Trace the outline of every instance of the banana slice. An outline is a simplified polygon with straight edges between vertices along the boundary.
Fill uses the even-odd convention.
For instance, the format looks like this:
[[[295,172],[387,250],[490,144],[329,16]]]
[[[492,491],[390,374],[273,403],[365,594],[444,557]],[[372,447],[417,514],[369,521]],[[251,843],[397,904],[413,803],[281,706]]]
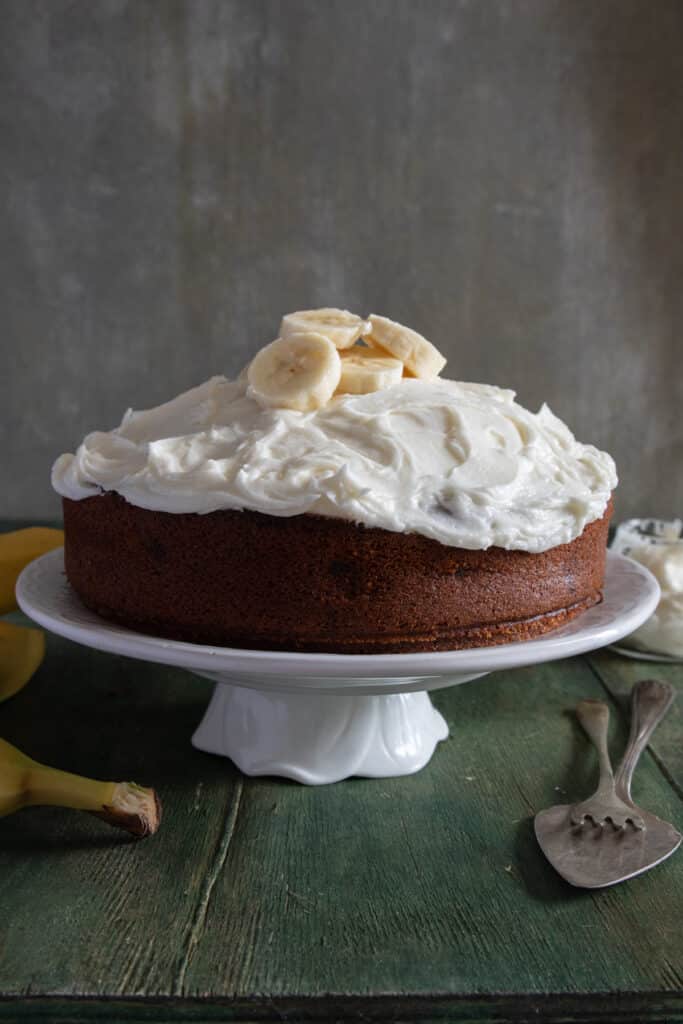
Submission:
[[[445,357],[425,338],[413,330],[382,316],[371,314],[369,317],[370,329],[367,340],[403,362],[410,373],[416,377],[429,379],[438,376],[446,363]]]
[[[329,339],[321,334],[309,331],[294,333],[285,338],[279,338],[259,351],[248,366],[247,377],[253,396],[264,406],[281,407],[301,411],[312,411],[325,405],[335,392],[341,377],[341,361],[337,349]]]
[[[280,327],[280,336],[285,339],[295,333],[310,332],[319,333],[328,338],[339,349],[348,349],[368,330],[368,322],[347,311],[334,308],[320,308],[322,309],[298,311],[288,314],[283,317]]]
[[[236,382],[242,384],[246,384],[248,381],[248,374],[250,363],[247,363],[241,370],[236,378]]]
[[[358,345],[341,353],[341,378],[336,393],[365,394],[390,387],[401,380],[403,373],[403,365],[401,361],[387,355],[382,350]]]

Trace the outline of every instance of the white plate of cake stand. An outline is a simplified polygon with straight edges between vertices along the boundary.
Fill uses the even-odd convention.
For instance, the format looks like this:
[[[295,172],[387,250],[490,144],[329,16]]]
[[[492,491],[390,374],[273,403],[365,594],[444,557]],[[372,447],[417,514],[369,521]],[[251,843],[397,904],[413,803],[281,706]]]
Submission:
[[[308,784],[326,784],[352,776],[385,777],[412,774],[429,762],[437,744],[449,734],[446,722],[432,704],[427,692],[480,678],[490,672],[559,659],[610,645],[635,630],[654,612],[659,598],[659,585],[647,569],[623,556],[608,552],[604,600],[571,622],[539,639],[484,648],[426,653],[363,655],[312,654],[223,648],[161,639],[110,623],[85,608],[65,579],[62,548],[40,557],[24,569],[17,584],[17,600],[23,611],[46,629],[89,647],[147,661],[183,667],[216,683],[214,694],[192,741],[196,748],[230,758],[246,775],[279,775]]]

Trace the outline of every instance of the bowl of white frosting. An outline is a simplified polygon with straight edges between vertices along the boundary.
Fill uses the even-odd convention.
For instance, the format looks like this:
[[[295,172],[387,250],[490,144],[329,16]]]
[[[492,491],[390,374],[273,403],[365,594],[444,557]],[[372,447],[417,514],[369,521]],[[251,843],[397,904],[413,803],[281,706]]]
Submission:
[[[666,520],[645,518],[627,520],[619,525],[611,545],[612,549],[641,563],[655,575],[661,587],[661,597],[655,613],[632,634],[620,642],[622,646],[683,661],[683,519]]]

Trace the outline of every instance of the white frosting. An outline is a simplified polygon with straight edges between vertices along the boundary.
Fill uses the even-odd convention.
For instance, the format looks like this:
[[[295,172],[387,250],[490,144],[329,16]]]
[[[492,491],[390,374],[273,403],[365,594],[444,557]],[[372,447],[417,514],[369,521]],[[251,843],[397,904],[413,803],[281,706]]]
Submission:
[[[683,657],[683,522],[679,520],[670,521],[633,519],[620,524],[612,544],[613,549],[632,558],[644,565],[656,576],[661,588],[661,597],[655,613],[637,630],[627,638],[630,645],[643,650]]]
[[[206,513],[221,509],[247,509],[277,516],[315,513],[400,532],[417,532],[447,545],[481,550],[491,546],[537,552],[574,540],[590,522],[602,516],[618,478],[610,455],[576,441],[569,429],[544,405],[536,415],[515,403],[513,392],[486,385],[406,378],[392,388],[363,395],[341,395],[314,413],[262,408],[249,394],[246,382],[216,377],[161,406],[141,412],[128,411],[117,430],[88,434],[75,455],[63,454],[53,466],[53,487],[64,496],[78,500],[104,491],[115,491],[137,506],[174,513]]]

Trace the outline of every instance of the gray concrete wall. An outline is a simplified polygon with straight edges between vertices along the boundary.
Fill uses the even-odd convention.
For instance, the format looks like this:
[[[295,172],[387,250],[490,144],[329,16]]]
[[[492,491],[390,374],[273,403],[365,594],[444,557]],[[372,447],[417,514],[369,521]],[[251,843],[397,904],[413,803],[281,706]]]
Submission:
[[[523,403],[535,408],[544,400],[585,439],[611,450],[621,469],[618,515],[683,513],[683,344],[680,336],[683,270],[683,4],[676,0],[91,0],[5,0],[0,3],[0,128],[2,344],[0,467],[2,515],[49,517],[59,510],[47,478],[55,454],[73,449],[88,429],[111,427],[127,406],[148,407],[215,373],[235,373],[258,346],[272,339],[282,311],[323,304],[384,313],[420,329],[449,356],[448,376],[515,387]]]

